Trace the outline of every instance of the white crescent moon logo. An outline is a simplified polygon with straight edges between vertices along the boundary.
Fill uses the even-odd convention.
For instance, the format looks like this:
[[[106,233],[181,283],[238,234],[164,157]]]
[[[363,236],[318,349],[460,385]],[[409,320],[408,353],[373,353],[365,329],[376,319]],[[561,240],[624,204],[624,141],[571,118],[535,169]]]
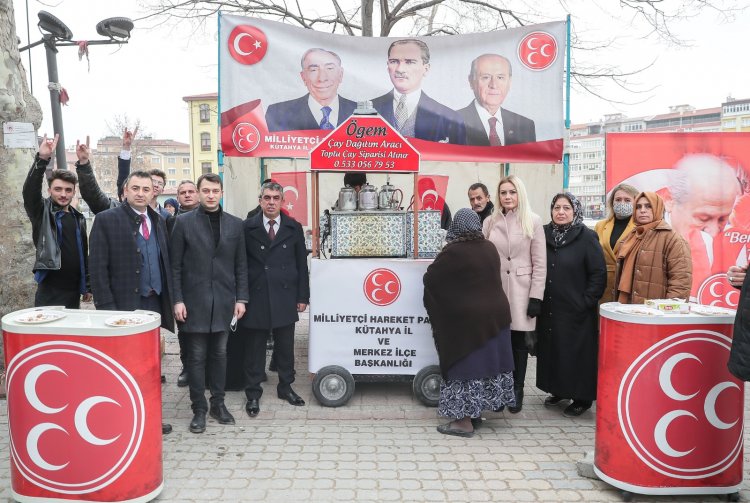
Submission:
[[[288,191],[292,192],[295,196],[295,200],[299,198],[299,193],[296,187],[292,186],[286,186],[284,187],[283,188],[283,193],[285,193]]]
[[[29,371],[24,381],[24,388],[25,394],[29,403],[32,407],[40,412],[47,414],[54,414],[64,410],[67,406],[67,404],[59,408],[52,408],[42,403],[38,396],[36,389],[37,380],[46,372],[53,371],[67,375],[63,370],[56,366],[49,364],[41,364]]]
[[[378,279],[378,277],[382,274],[380,273],[376,273],[372,276],[371,280],[373,285],[378,286],[383,286],[377,281]]]
[[[393,281],[388,281],[384,286],[384,291],[389,294],[393,294],[397,291],[395,289],[393,290],[389,289],[389,285],[394,285],[395,287],[396,283]]]
[[[674,400],[681,401],[685,401],[694,397],[698,394],[697,392],[690,395],[685,395],[676,391],[672,383],[672,374],[676,365],[680,362],[686,359],[692,359],[702,363],[699,358],[689,353],[679,353],[669,358],[665,363],[664,363],[659,372],[659,383],[665,395]]]
[[[692,452],[695,448],[685,451],[678,451],[671,447],[666,438],[667,430],[673,420],[679,417],[687,416],[697,420],[697,418],[690,412],[683,410],[673,410],[663,416],[658,422],[654,430],[654,439],[657,446],[664,454],[673,457],[682,457]]]
[[[537,37],[530,37],[526,43],[527,48],[533,51],[536,49],[536,48],[533,43],[534,42],[537,40]]]
[[[378,292],[382,290],[383,289],[377,288],[372,291],[371,296],[374,301],[378,302],[382,301],[382,298],[380,298],[375,294]]]
[[[235,38],[233,42],[233,47],[237,53],[243,56],[247,56],[253,53],[254,49],[248,52],[242,51],[240,47],[240,42],[243,37],[248,37],[252,40],[256,40],[248,33],[243,32],[243,33],[238,34]]]
[[[430,189],[423,191],[422,197],[423,199],[427,196],[429,195],[433,195],[436,200],[440,197],[439,196],[436,190]]]
[[[720,420],[716,412],[716,401],[720,393],[729,388],[735,388],[739,390],[739,387],[735,384],[731,382],[724,382],[716,385],[707,394],[704,404],[704,412],[708,421],[715,427],[722,430],[731,428],[739,421],[737,419],[731,423],[727,423]]]
[[[553,47],[549,44],[544,44],[540,49],[540,51],[539,51],[542,56],[547,57],[551,56],[551,54],[546,52],[545,51],[546,48]]]
[[[65,432],[67,435],[67,431],[59,425],[52,423],[40,423],[32,428],[29,432],[26,442],[26,447],[29,457],[36,465],[45,470],[52,471],[60,470],[69,464],[68,462],[61,465],[54,465],[47,462],[41,455],[38,448],[40,436],[50,430],[56,430]]]
[[[102,439],[93,435],[88,426],[88,416],[91,409],[96,405],[102,403],[111,403],[120,406],[120,404],[111,398],[100,396],[93,396],[81,402],[76,410],[74,420],[78,433],[84,440],[93,445],[97,445],[101,446],[110,444],[118,439],[121,435],[115,437],[110,439]]]

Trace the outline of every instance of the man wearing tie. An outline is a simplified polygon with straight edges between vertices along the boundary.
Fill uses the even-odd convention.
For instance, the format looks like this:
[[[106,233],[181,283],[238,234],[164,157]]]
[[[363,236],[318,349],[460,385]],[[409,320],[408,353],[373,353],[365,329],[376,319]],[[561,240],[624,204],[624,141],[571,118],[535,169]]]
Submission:
[[[301,60],[302,69],[300,75],[309,93],[299,98],[270,105],[266,113],[268,131],[315,130],[313,129],[331,130],[350,116],[356,107],[356,103],[338,95],[338,88],[342,81],[343,71],[340,57],[334,52],[319,48],[311,48],[306,51]]]
[[[512,69],[510,61],[505,57],[495,54],[484,54],[473,61],[468,79],[476,99],[466,107],[458,111],[462,116],[466,126],[467,145],[490,146],[511,145],[536,141],[534,121],[501,107],[511,87]]]
[[[165,220],[149,205],[153,196],[153,184],[150,173],[143,171],[133,171],[126,180],[123,193],[125,200],[121,205],[99,213],[94,221],[90,235],[89,268],[94,302],[97,309],[128,311],[142,309],[156,312],[161,315],[161,326],[174,333],[174,323],[171,306],[172,278],[170,274],[170,264]],[[162,425],[163,433],[171,431],[171,425]]]
[[[250,417],[256,417],[260,411],[259,401],[263,391],[261,385],[264,375],[267,338],[270,332],[274,339],[274,351],[278,372],[277,396],[295,406],[305,406],[305,401],[292,390],[291,385],[294,381],[294,331],[299,312],[303,312],[309,302],[309,282],[306,258],[307,254],[302,227],[297,221],[279,212],[284,200],[282,186],[274,181],[262,184],[259,201],[263,211],[244,221],[244,228],[250,296],[246,314],[239,322],[239,335],[247,338],[244,363],[246,382],[246,411]]]
[[[435,142],[458,144],[465,144],[465,127],[462,119],[458,113],[432,99],[421,89],[423,80],[430,70],[430,52],[427,44],[418,39],[405,39],[394,41],[390,46],[388,52],[387,69],[394,88],[389,92],[372,100],[373,106],[377,112],[404,136]]]

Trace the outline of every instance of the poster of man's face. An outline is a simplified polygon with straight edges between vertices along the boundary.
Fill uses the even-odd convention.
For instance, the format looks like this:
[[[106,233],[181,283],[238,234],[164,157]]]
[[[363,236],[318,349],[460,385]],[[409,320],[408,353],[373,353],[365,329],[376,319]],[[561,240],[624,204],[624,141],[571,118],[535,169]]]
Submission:
[[[344,72],[340,60],[336,54],[322,49],[311,49],[304,54],[302,62],[302,68],[300,75],[311,96],[322,105],[330,104],[333,99],[337,96],[338,88],[342,81]]]

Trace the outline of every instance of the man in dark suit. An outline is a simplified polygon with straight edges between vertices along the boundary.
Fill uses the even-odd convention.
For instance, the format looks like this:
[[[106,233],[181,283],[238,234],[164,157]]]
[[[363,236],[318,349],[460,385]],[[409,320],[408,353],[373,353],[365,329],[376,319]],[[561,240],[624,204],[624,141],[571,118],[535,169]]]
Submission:
[[[270,105],[266,113],[266,120],[269,131],[309,130],[314,129],[331,130],[351,116],[357,104],[338,95],[338,89],[343,77],[343,70],[340,57],[334,52],[319,48],[311,48],[305,52],[301,60],[302,69],[300,75],[310,94],[295,99]]]
[[[387,67],[394,89],[384,95],[372,100],[372,104],[379,114],[403,135],[429,141],[456,144],[465,144],[465,129],[462,118],[456,112],[432,99],[421,90],[422,82],[430,68],[430,54],[428,46],[422,41],[417,39],[404,39],[395,41],[389,46]]]
[[[301,225],[291,217],[281,214],[280,209],[283,204],[283,187],[275,182],[262,184],[259,200],[262,212],[244,221],[244,233],[247,258],[250,295],[247,314],[240,322],[241,335],[248,338],[245,355],[246,394],[247,400],[246,411],[250,417],[256,417],[260,410],[259,401],[263,391],[261,385],[265,368],[266,340],[269,333],[273,334],[275,359],[277,364],[279,381],[277,388],[277,396],[295,406],[305,406],[305,401],[292,390],[291,385],[294,381],[294,329],[299,313],[305,310],[309,301],[309,283],[304,236]]]
[[[173,290],[165,221],[149,206],[153,193],[153,185],[150,174],[144,171],[133,171],[124,183],[124,201],[120,206],[104,211],[97,216],[91,229],[89,263],[92,291],[96,308],[126,311],[141,309],[157,312],[161,315],[162,327],[174,332],[171,296]],[[163,425],[163,431],[167,433],[172,430],[170,425]]]
[[[247,269],[242,220],[222,210],[220,203],[223,193],[222,179],[216,174],[210,173],[200,176],[197,182],[200,206],[194,210],[178,216],[170,238],[170,250],[174,288],[174,314],[188,347],[188,378],[191,403],[194,416],[189,426],[191,433],[205,432],[207,412],[221,424],[235,424],[235,420],[224,404],[226,372],[226,349],[230,324],[243,317],[248,298]],[[205,395],[207,360],[210,360],[208,381],[211,395],[209,408]]]
[[[476,99],[466,107],[458,111],[465,121],[467,144],[482,146],[500,146],[532,142],[536,142],[535,125],[532,120],[501,107],[511,87],[512,69],[510,61],[505,57],[495,54],[484,54],[473,61],[468,79]]]

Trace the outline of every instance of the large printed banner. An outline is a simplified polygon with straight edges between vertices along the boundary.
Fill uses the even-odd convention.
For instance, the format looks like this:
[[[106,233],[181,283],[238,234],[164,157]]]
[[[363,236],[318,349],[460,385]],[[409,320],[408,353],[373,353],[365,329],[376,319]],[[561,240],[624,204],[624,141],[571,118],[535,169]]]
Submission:
[[[317,143],[352,114],[359,102],[367,101],[420,152],[422,160],[473,161],[554,162],[561,160],[563,147],[563,65],[566,35],[565,22],[555,22],[481,34],[413,38],[359,37],[334,35],[253,18],[221,15],[219,41],[221,125],[222,148],[225,155],[234,156],[306,158]]]
[[[607,192],[620,182],[628,183],[643,191],[656,191],[665,201],[666,212],[665,219],[689,242],[693,266],[693,282],[691,294],[699,303],[736,308],[740,292],[728,284],[725,271],[732,265],[748,266],[750,234],[750,133],[616,133],[606,135]]]

